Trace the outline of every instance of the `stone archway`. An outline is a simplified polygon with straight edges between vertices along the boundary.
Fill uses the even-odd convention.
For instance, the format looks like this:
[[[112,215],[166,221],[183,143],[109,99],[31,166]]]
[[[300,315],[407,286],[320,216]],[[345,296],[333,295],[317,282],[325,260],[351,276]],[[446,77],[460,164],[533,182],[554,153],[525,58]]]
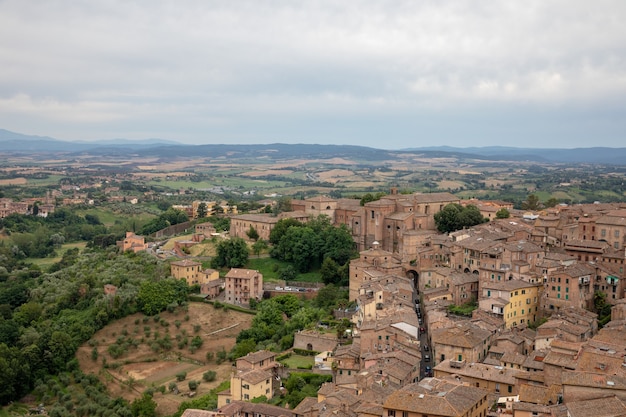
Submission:
[[[406,273],[406,277],[412,280],[414,287],[418,292],[419,294],[419,274],[417,271],[413,270],[407,270]]]

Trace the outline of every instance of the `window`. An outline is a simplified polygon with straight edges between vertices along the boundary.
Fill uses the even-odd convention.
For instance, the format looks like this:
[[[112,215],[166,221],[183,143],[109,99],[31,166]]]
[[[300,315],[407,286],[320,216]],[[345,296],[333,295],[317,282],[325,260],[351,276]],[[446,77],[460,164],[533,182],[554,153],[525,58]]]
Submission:
[[[462,354],[459,354],[458,356],[458,360],[459,362],[462,361]]]
[[[512,387],[510,384],[508,387],[508,393],[512,393]]]
[[[244,394],[243,398],[245,399],[243,400],[249,400],[249,395],[248,394]]]
[[[619,238],[620,234],[619,230],[615,230],[614,232],[614,236],[615,238]]]
[[[388,410],[388,417],[395,417],[395,410]]]
[[[526,290],[523,289],[521,293],[524,295],[525,293],[526,295]]]

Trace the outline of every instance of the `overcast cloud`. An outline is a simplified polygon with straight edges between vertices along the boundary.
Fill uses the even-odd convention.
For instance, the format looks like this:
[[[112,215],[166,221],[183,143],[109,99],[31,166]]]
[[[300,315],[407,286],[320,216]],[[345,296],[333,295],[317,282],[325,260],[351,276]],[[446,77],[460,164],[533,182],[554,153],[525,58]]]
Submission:
[[[315,1],[210,0],[143,1],[0,0],[0,128],[70,140],[165,138],[188,143],[312,143],[357,144],[388,149],[430,145],[548,147],[626,146],[626,0],[551,0]]]

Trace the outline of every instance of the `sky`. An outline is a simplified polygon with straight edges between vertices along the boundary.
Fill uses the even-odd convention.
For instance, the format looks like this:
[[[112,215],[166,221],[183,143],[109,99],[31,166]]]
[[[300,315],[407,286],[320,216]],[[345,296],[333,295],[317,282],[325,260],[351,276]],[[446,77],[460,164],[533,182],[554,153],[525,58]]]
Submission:
[[[243,144],[286,143],[348,144],[390,149],[430,146],[496,146],[563,148],[601,146],[626,148],[626,0],[389,0],[320,0],[312,1],[275,0],[104,0],[0,0],[0,128],[24,134],[49,136],[64,140],[140,139],[159,138],[194,144],[239,143]]]

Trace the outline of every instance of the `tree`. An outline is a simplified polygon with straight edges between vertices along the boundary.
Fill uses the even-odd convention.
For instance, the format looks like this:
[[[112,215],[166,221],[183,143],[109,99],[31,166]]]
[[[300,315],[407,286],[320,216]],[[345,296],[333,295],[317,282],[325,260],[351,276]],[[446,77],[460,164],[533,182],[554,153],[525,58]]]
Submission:
[[[214,268],[220,268],[224,267],[235,268],[243,267],[248,262],[249,252],[247,245],[244,239],[236,237],[230,239],[221,241],[217,246],[216,251],[216,256],[211,261],[211,266]]]
[[[332,258],[328,257],[324,259],[324,260],[320,269],[320,274],[322,279],[325,284],[330,284],[338,282],[340,279],[339,266]]]
[[[272,256],[276,257],[285,261],[292,263],[295,268],[300,272],[306,272],[319,265],[320,261],[319,256],[321,245],[322,247],[321,237],[308,227],[289,227],[278,244],[272,249]]]
[[[258,239],[253,245],[252,243],[252,247],[253,253],[258,257],[260,253],[268,248],[268,245],[266,241],[262,239]]]
[[[256,241],[259,239],[259,235],[256,229],[251,225],[250,226],[250,227],[246,234],[251,240]]]
[[[207,205],[205,202],[201,202],[198,206],[197,211],[197,217],[200,218],[205,218],[207,215],[207,210],[208,212]]]
[[[496,213],[496,218],[499,219],[503,219],[508,218],[510,217],[510,213],[508,209],[504,208],[500,208]]]
[[[479,209],[473,205],[469,205],[464,207],[456,203],[452,203],[447,205],[439,212],[434,215],[434,219],[438,230],[443,233],[447,233],[476,225],[485,222],[485,220],[480,213]]]
[[[370,202],[379,200],[386,195],[385,193],[381,192],[374,194],[370,193],[364,194],[360,201],[360,205],[363,206],[367,203]]]
[[[447,205],[440,211],[434,215],[434,219],[438,230],[443,233],[447,233],[461,229],[459,219],[459,215],[462,209],[462,205],[453,203]]]
[[[278,221],[273,228],[270,233],[269,239],[270,243],[274,245],[278,244],[283,236],[289,228],[295,226],[300,228],[303,224],[299,221],[292,218],[286,218]]]
[[[156,417],[156,411],[157,403],[153,400],[152,395],[145,393],[139,398],[134,400],[131,404],[131,410],[133,417]]]
[[[546,208],[550,208],[554,207],[559,204],[559,200],[553,197],[550,197],[544,204],[544,205]]]
[[[143,312],[147,315],[154,315],[166,309],[169,304],[181,304],[187,300],[188,290],[187,281],[170,278],[157,281],[147,280],[141,283],[137,297],[138,304]]]
[[[284,196],[280,198],[279,198],[276,204],[273,208],[273,213],[274,215],[278,215],[279,213],[291,211],[291,198]]]
[[[540,209],[541,207],[541,203],[538,196],[534,195],[535,194],[530,194],[524,202],[522,202],[522,206],[521,206],[523,210],[528,210],[535,211]]]
[[[291,265],[287,265],[286,267],[281,269],[278,274],[279,279],[286,281],[290,281],[294,280],[297,276],[297,272],[293,266]]]
[[[203,380],[206,382],[211,382],[216,380],[217,375],[215,371],[210,370],[203,373]]]

